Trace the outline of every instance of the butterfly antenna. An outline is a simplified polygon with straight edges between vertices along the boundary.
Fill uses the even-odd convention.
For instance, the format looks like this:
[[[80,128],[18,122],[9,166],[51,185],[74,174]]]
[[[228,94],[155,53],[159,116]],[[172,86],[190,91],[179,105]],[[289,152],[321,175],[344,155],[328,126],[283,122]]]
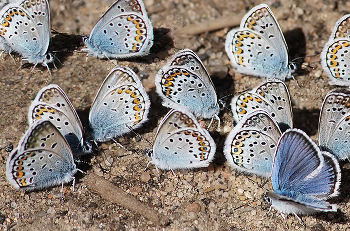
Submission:
[[[129,132],[131,132],[137,136],[140,140],[142,140],[147,143],[152,147],[153,146],[151,142],[143,138],[142,136],[135,132],[133,128],[128,125],[125,126],[131,131]]]
[[[56,55],[52,54],[54,58],[54,60],[56,60],[62,65],[64,65],[57,57]],[[56,64],[55,66],[54,62],[52,62],[56,69],[57,69]]]
[[[235,211],[241,208],[243,208],[259,200],[260,199],[255,199],[255,200],[248,202],[243,205],[237,207],[232,210]]]
[[[261,185],[257,182],[247,176],[243,174],[241,175],[243,175],[250,181],[253,183],[254,183],[260,188],[266,191],[266,192],[270,190],[264,188],[264,185],[269,181],[267,180]]]

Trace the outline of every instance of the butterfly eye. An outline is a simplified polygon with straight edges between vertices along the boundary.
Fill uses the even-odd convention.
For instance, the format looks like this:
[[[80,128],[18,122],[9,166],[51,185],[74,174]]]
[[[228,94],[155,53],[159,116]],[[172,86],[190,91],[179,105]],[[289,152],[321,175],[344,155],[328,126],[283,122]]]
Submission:
[[[290,62],[288,65],[289,69],[293,72],[297,69],[297,67],[295,63]]]
[[[152,148],[150,149],[145,150],[145,153],[148,157],[152,157],[153,155],[153,149]]]
[[[262,195],[264,201],[270,204],[272,203],[271,199],[265,194]]]

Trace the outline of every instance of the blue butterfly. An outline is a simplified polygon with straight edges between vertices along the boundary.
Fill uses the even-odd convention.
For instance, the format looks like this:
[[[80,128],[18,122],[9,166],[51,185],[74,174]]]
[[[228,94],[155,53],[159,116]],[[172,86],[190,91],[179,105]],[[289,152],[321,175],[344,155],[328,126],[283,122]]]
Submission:
[[[337,206],[326,201],[327,199],[338,195],[341,178],[341,173],[339,163],[335,156],[328,152],[323,151],[302,131],[298,129],[289,129],[281,136],[277,148],[272,173],[272,185],[274,191],[267,192],[267,197],[273,207],[282,213],[293,214],[308,214],[318,212],[333,212],[337,211]]]

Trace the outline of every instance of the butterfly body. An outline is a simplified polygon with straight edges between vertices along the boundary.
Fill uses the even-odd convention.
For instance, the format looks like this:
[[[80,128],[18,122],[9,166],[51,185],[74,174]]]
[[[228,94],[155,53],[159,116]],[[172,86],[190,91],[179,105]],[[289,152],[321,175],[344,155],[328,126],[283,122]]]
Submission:
[[[329,39],[322,51],[320,56],[321,60],[322,67],[325,73],[329,78],[329,83],[332,85],[346,86],[350,86],[350,13],[341,18],[337,21]]]
[[[31,104],[28,111],[28,121],[30,125],[38,121],[43,121],[47,120],[51,122],[61,133],[65,138],[69,144],[73,153],[75,158],[89,151],[85,149],[83,137],[83,127],[77,113],[65,92],[56,84],[50,84],[39,91],[36,97]]]
[[[337,159],[332,153],[321,151],[315,143],[302,131],[298,129],[289,129],[280,138],[276,152],[272,174],[272,185],[274,191],[267,194],[271,201],[273,207],[283,213],[295,213],[305,214],[319,212],[336,212],[336,205],[330,204],[326,200],[337,195],[339,191],[341,176],[340,167]]]
[[[89,115],[89,121],[92,132],[93,138],[95,141],[104,142],[124,134],[130,132],[130,128],[135,129],[147,120],[147,116],[150,108],[150,102],[147,94],[136,74],[129,68],[123,67],[117,67],[111,71],[104,81],[91,107]]]
[[[207,167],[214,157],[216,147],[215,143],[207,131],[201,128],[199,124],[191,113],[183,110],[171,110],[164,118],[159,126],[154,144],[153,149],[150,155],[152,159],[151,163],[162,169],[167,169],[171,170],[178,169],[189,169],[203,167]]]
[[[73,155],[68,143],[63,136],[51,122],[47,121],[38,121],[33,123],[19,143],[18,147],[12,151],[8,158],[6,166],[6,176],[10,183],[17,189],[23,189],[29,191],[45,188],[69,182],[74,180],[74,175],[78,170],[73,160]]]
[[[127,58],[147,55],[153,44],[153,28],[146,11],[142,0],[118,0],[112,5],[96,24],[89,37],[84,40],[87,47],[84,51],[88,52],[88,55],[99,58]]]
[[[243,18],[240,25],[240,28],[232,30],[226,35],[225,50],[233,66],[238,72],[249,75],[268,78],[275,78],[283,80],[286,78],[291,78],[291,75],[295,68],[294,64],[288,62],[288,48],[280,27],[270,8],[265,4],[260,4],[251,9]]]
[[[0,47],[4,51],[10,53],[14,52],[20,54],[26,62],[35,64],[42,63],[45,67],[49,63],[53,62],[54,58],[51,53],[47,51],[50,40],[50,14],[49,5],[47,0],[37,0],[33,1],[26,0],[20,1],[6,5],[0,10],[1,19],[0,28],[0,34],[1,38],[0,41],[2,44]]]
[[[281,132],[275,120],[266,112],[262,110],[258,110],[249,114],[237,124],[227,137],[224,146],[224,153],[229,165],[238,170],[250,174],[255,174],[264,177],[270,177],[271,175],[274,155]]]
[[[212,118],[218,115],[220,110],[219,107],[216,92],[214,86],[204,66],[197,55],[192,51],[188,49],[185,49],[178,52],[169,59],[167,63],[157,74],[155,79],[156,89],[158,94],[162,99],[163,106],[176,109],[182,107],[194,114],[196,117],[203,118]]]

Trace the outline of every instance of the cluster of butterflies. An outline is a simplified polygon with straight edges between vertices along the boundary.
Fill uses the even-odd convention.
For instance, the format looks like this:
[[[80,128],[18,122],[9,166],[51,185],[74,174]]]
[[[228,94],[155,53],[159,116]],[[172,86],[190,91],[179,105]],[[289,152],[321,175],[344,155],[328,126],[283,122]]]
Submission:
[[[96,24],[89,37],[83,37],[86,48],[82,50],[92,56],[100,58],[127,58],[147,55],[153,44],[153,28],[151,22],[148,17],[144,4],[141,0],[117,0],[105,13]],[[48,0],[10,0],[9,3],[3,6],[0,11],[0,51],[10,53],[15,53],[21,55],[23,60],[35,65],[40,64],[48,67],[48,64],[54,62],[54,55],[48,51],[50,40],[51,27],[50,22],[50,12]]]
[[[139,127],[146,121],[150,108],[150,100],[141,82],[135,72],[126,67],[116,67],[108,75],[103,82],[91,107],[89,115],[89,127],[85,136],[82,124],[75,110],[64,91],[58,85],[52,84],[41,89],[29,108],[28,116],[29,128],[17,146],[8,157],[6,170],[7,178],[16,189],[31,190],[45,188],[74,180],[74,175],[78,170],[74,162],[83,155],[92,152],[90,141],[99,142],[105,142],[121,136]],[[215,143],[208,132],[200,126],[195,116],[205,118],[218,117],[219,107],[217,103],[215,89],[205,68],[197,55],[188,48],[175,54],[159,72],[156,78],[157,84],[157,91],[163,99],[163,105],[174,109],[166,115],[159,126],[153,149],[147,152],[152,159],[151,163],[162,169],[170,169],[191,168],[208,166],[213,159],[216,148]],[[91,137],[83,141],[86,136]]]
[[[229,32],[226,39],[225,49],[234,67],[242,73],[271,79],[251,91],[243,93],[233,98],[231,103],[232,113],[237,124],[229,134],[225,143],[224,152],[228,162],[234,168],[245,173],[272,178],[273,192],[268,192],[267,197],[275,208],[283,213],[311,213],[319,211],[336,211],[336,206],[325,201],[339,193],[341,174],[338,159],[343,160],[349,157],[349,146],[350,92],[338,89],[327,94],[321,110],[319,126],[319,147],[303,131],[293,128],[293,120],[289,91],[282,80],[291,77],[296,65],[288,62],[287,46],[281,30],[270,8],[264,3],[250,10],[242,20],[240,28]],[[149,154],[153,164],[162,169],[172,169],[206,167],[212,161],[216,150],[216,144],[208,132],[199,125],[196,118],[215,118],[219,120],[220,104],[210,77],[199,57],[192,50],[186,49],[175,53],[159,71],[155,79],[156,91],[162,99],[164,107],[172,108],[159,125],[153,149]],[[78,170],[74,162],[80,155],[91,152],[91,145],[83,139],[83,128],[75,110],[63,90],[56,85],[49,85],[40,91],[29,109],[29,128],[14,151],[9,156],[6,170],[7,178],[15,188],[29,190],[44,188],[71,181]],[[94,141],[105,142],[135,129],[145,122],[150,108],[150,101],[137,75],[130,68],[118,67],[111,71],[103,83],[91,107],[89,117],[89,131]],[[141,1],[119,0],[113,4],[96,25],[89,38],[85,39],[88,53],[96,57],[122,58],[147,54],[152,45],[153,35],[151,24]],[[53,57],[47,52],[50,30],[48,1],[44,0],[10,3],[2,9],[2,22],[0,28],[1,48],[8,52],[16,51],[30,62],[47,64]],[[349,15],[338,22],[330,40],[321,54],[323,65],[331,79],[345,85],[348,67]],[[23,51],[26,46],[31,51]]]
[[[326,200],[339,194],[341,172],[338,160],[344,160],[350,158],[350,137],[349,133],[350,119],[350,91],[346,89],[335,89],[327,94],[322,105],[319,122],[319,147],[301,130],[293,128],[292,113],[289,91],[283,81],[287,78],[291,78],[296,66],[292,62],[288,62],[288,49],[280,27],[269,7],[265,4],[260,4],[249,11],[241,21],[240,28],[232,30],[226,36],[225,49],[233,66],[241,73],[271,79],[249,92],[243,93],[233,98],[231,104],[232,113],[238,123],[229,134],[225,142],[224,153],[230,166],[240,171],[250,174],[255,174],[262,177],[272,177],[273,192],[268,192],[266,198],[271,202],[273,207],[282,213],[307,214],[321,211],[326,212],[338,210],[335,204],[329,204]],[[350,15],[344,15],[336,24],[329,40],[321,54],[322,66],[330,80],[330,84],[345,86],[350,86],[350,52]]]

